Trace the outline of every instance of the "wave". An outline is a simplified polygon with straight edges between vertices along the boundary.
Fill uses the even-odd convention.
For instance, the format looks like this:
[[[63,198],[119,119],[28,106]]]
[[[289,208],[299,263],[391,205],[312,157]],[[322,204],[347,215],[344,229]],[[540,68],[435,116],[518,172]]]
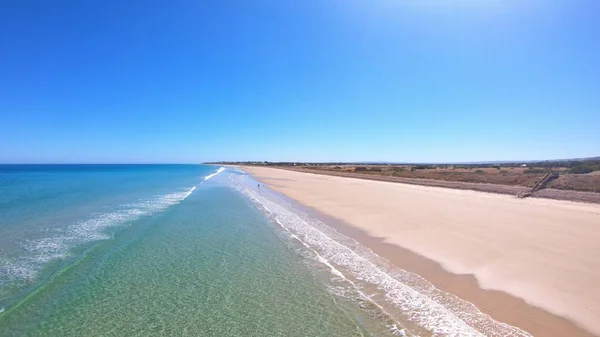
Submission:
[[[70,254],[70,249],[83,244],[109,239],[111,235],[107,234],[107,229],[122,226],[126,226],[133,221],[145,216],[150,216],[158,213],[186,199],[197,187],[193,187],[162,195],[157,195],[140,200],[134,203],[126,204],[116,207],[113,211],[107,212],[92,213],[88,218],[59,229],[49,230],[44,238],[24,241],[21,245],[26,254],[18,258],[6,259],[0,262],[0,286],[21,281],[29,282],[33,280],[41,269],[50,262],[67,258]]]
[[[384,307],[390,307],[398,321],[415,325],[437,336],[530,336],[527,332],[507,324],[496,321],[488,315],[483,313],[474,305],[451,294],[443,292],[421,277],[403,270],[394,266],[354,240],[341,234],[322,222],[310,217],[279,199],[266,193],[266,189],[259,193],[251,188],[245,187],[243,183],[234,181],[238,189],[277,223],[289,236],[311,250],[313,259],[325,266],[336,279],[343,279],[346,285],[344,289],[335,288],[333,292],[342,296],[349,292],[370,302],[385,312]],[[391,330],[399,328],[394,324]],[[405,332],[397,329],[398,334]]]
[[[182,200],[186,198],[190,195],[191,195],[194,190],[196,189],[196,186],[195,186],[191,188],[186,194]]]
[[[70,254],[70,250],[74,247],[87,243],[109,239],[110,237],[106,230],[115,227],[124,226],[140,217],[153,215],[166,209],[184,200],[194,192],[196,186],[175,192],[146,198],[134,203],[121,205],[109,212],[93,213],[86,219],[61,228],[48,231],[48,236],[40,239],[23,241],[20,246],[27,253],[23,256],[10,259],[0,259],[0,287],[17,281],[24,281],[29,282],[35,279],[39,271],[50,262],[67,258]],[[216,172],[205,176],[201,183],[208,180],[224,171],[225,167],[220,167]]]
[[[215,176],[219,174],[225,170],[225,168],[224,167],[220,167],[215,173],[205,176],[204,181],[206,181]]]

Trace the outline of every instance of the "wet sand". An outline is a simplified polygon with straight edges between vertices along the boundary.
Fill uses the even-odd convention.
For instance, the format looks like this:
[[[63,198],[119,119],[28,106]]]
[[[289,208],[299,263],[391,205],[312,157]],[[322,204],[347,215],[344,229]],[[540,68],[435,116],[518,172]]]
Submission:
[[[268,168],[249,167],[244,169],[269,186],[304,205],[342,221],[345,225],[336,225],[339,231],[354,238],[401,268],[419,274],[441,289],[454,294],[472,303],[497,320],[523,329],[537,336],[600,336],[600,206],[561,201],[534,199],[517,199],[513,197],[486,193],[327,176]]]

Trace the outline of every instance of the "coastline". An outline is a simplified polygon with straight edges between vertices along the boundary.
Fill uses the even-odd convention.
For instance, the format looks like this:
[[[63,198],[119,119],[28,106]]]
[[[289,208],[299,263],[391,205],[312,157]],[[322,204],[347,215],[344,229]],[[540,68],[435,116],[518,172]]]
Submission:
[[[370,218],[365,218],[354,221],[352,216],[342,214],[347,213],[354,213],[346,207],[359,207],[364,205],[338,205],[332,204],[332,200],[325,200],[314,195],[337,186],[348,185],[350,189],[365,188],[365,184],[369,185],[376,184],[364,190],[366,198],[374,198],[373,193],[383,185],[391,183],[360,180],[319,175],[303,173],[267,168],[244,167],[243,169],[274,190],[285,195],[299,203],[337,221],[328,222],[339,232],[356,240],[380,256],[385,258],[398,267],[421,276],[443,291],[453,294],[476,305],[480,310],[498,321],[518,327],[534,335],[547,336],[591,336],[595,335],[574,323],[571,315],[562,315],[555,313],[525,296],[515,295],[514,291],[506,291],[500,287],[483,283],[487,287],[482,287],[481,276],[469,272],[469,268],[449,268],[448,261],[436,260],[397,241],[391,240],[396,233],[386,234],[390,227],[374,231],[359,223]],[[383,222],[389,221],[385,214],[389,205],[382,203],[378,209],[367,209],[366,213],[371,212],[371,219]],[[472,198],[492,199],[496,196],[472,191],[456,191],[450,190],[450,194],[469,192],[460,200]],[[419,193],[436,193],[436,187],[419,187]],[[579,204],[565,203],[566,210],[577,212]],[[292,185],[298,188],[298,184],[311,185],[300,192],[292,190]],[[393,183],[396,188],[403,188],[405,193],[408,185]],[[434,205],[428,211],[434,213],[441,205]],[[309,183],[297,181],[301,179],[317,180]],[[424,213],[417,210],[412,210],[413,215]],[[528,200],[526,204],[530,207],[535,201]],[[542,203],[541,207],[551,207]],[[591,307],[598,303],[592,302]],[[545,200],[546,203],[555,201]],[[332,179],[337,180],[330,184]],[[350,193],[350,190],[341,192]],[[493,270],[489,276],[493,276]],[[357,199],[352,200],[355,204]]]

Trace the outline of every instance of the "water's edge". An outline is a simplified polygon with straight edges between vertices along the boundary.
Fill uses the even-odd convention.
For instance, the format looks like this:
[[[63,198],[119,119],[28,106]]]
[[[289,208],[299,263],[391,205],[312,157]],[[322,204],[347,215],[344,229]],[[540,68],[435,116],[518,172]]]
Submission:
[[[300,205],[286,197],[263,186],[254,188],[256,181],[249,175],[241,177],[249,182],[237,182],[239,190],[275,221],[292,237],[315,251],[320,262],[328,266],[335,277],[344,278],[353,289],[352,293],[375,305],[396,323],[389,325],[398,334],[428,334],[449,336],[531,336],[519,328],[495,320],[472,304],[453,295],[442,291],[420,276],[401,269],[349,237],[345,236],[323,221],[327,216],[319,217],[317,212]],[[345,295],[343,290],[340,295]]]

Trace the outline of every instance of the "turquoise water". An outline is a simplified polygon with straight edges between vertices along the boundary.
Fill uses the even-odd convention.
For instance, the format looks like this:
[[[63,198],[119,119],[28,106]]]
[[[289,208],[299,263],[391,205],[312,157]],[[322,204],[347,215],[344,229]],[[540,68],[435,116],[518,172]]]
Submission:
[[[356,306],[355,302],[336,296],[329,291],[328,270],[308,262],[301,245],[290,240],[231,181],[241,173],[226,171],[214,176],[219,167],[203,166],[1,166],[0,171],[0,309],[0,336],[364,336],[389,334],[389,328],[379,318]]]

